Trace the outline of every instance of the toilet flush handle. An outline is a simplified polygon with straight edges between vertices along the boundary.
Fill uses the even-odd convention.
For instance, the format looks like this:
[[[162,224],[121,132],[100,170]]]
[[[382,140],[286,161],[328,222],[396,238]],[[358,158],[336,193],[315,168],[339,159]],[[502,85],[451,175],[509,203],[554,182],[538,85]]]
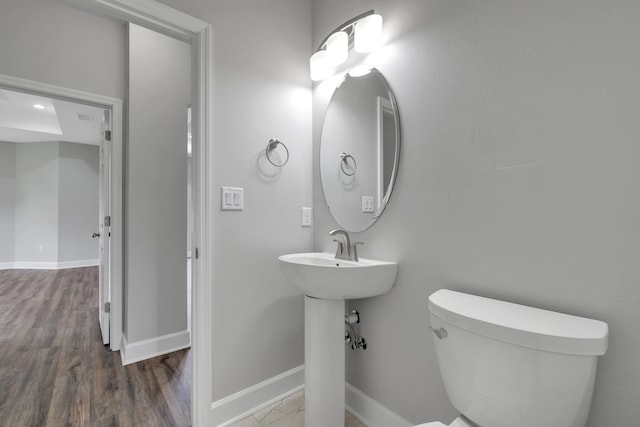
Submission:
[[[430,325],[428,329],[432,331],[437,337],[438,339],[442,339],[447,337],[448,335],[447,331],[445,328],[441,328],[437,329],[431,326]]]

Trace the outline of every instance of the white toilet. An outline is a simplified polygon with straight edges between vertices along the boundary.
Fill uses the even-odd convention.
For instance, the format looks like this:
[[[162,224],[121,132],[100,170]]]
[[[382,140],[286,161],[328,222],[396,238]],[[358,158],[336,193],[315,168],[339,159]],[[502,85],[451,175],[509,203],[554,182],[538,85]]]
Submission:
[[[448,427],[584,427],[590,410],[598,357],[606,352],[608,343],[608,325],[603,322],[447,290],[440,290],[429,296],[429,310],[438,363],[448,396],[453,405],[461,414]],[[430,422],[415,427],[447,427],[441,422]]]

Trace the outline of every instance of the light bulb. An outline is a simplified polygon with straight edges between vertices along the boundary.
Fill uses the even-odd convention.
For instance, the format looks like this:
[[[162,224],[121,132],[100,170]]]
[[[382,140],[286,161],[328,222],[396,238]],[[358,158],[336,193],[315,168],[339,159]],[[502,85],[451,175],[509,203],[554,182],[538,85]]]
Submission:
[[[382,16],[377,14],[373,14],[365,17],[355,24],[354,49],[357,52],[370,52],[374,50],[382,44]]]
[[[333,70],[329,62],[329,53],[325,50],[320,50],[312,55],[310,59],[310,76],[311,80],[316,81],[323,80],[329,77],[333,74]]]
[[[326,46],[326,50],[328,53],[328,61],[330,65],[335,66],[339,65],[343,63],[347,60],[348,56],[348,37],[347,33],[343,31],[340,31],[333,34],[327,39]]]

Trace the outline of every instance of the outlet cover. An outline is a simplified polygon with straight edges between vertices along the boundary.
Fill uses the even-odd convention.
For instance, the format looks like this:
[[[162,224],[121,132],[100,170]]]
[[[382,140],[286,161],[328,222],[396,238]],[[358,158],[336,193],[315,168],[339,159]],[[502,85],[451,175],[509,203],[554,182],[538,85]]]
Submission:
[[[313,222],[312,213],[312,208],[306,207],[302,207],[301,223],[302,227],[311,227]]]

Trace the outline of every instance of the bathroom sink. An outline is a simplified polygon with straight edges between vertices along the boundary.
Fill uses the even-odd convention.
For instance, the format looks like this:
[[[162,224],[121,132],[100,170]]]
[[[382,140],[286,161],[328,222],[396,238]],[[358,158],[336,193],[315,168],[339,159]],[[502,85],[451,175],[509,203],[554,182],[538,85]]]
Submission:
[[[302,253],[283,255],[279,257],[281,267],[284,275],[291,284],[307,296],[316,298],[337,300],[365,298],[387,293],[394,284],[397,272],[397,263],[360,258],[359,261],[352,261],[336,259],[333,253]]]

